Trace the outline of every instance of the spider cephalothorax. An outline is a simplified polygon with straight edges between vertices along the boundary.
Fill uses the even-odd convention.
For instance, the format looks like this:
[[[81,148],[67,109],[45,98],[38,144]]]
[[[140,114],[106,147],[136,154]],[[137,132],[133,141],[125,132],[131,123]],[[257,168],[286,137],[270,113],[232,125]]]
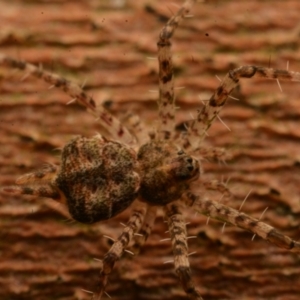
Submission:
[[[146,144],[141,147],[138,153],[138,160],[140,164],[142,175],[140,194],[143,199],[150,204],[159,205],[165,205],[180,198],[184,190],[188,189],[188,182],[195,180],[199,177],[200,171],[200,165],[197,159],[190,156],[170,143],[153,141]]]
[[[252,66],[243,66],[229,72],[211,97],[198,112],[196,117],[186,122],[186,132],[182,135],[174,133],[176,108],[175,103],[171,46],[171,39],[175,30],[184,17],[188,15],[195,0],[186,0],[182,6],[163,28],[159,36],[158,46],[159,78],[158,122],[154,133],[146,132],[142,122],[138,117],[130,116],[127,120],[128,129],[124,125],[101,106],[97,107],[95,100],[84,92],[78,85],[33,65],[13,59],[0,53],[0,63],[11,68],[16,68],[42,79],[48,83],[63,90],[75,100],[87,107],[98,119],[108,136],[104,137],[97,135],[91,138],[79,137],[72,140],[63,148],[59,167],[50,165],[39,171],[22,176],[17,182],[17,186],[5,187],[4,191],[17,194],[26,194],[52,198],[65,203],[74,219],[84,223],[91,223],[111,218],[128,207],[136,200],[132,214],[122,233],[105,256],[100,274],[100,298],[105,291],[109,275],[115,263],[129,246],[136,254],[149,235],[156,217],[157,208],[162,207],[167,220],[173,251],[176,272],[183,287],[190,299],[197,300],[202,299],[200,293],[193,283],[189,266],[186,225],[182,210],[183,206],[191,206],[196,211],[207,216],[248,230],[282,248],[300,253],[300,243],[285,236],[270,226],[237,210],[198,194],[193,188],[201,173],[200,153],[209,153],[213,156],[222,155],[223,151],[214,151],[207,149],[201,144],[208,130],[241,78],[263,77],[273,79],[300,81],[300,73]],[[216,190],[224,195],[229,192],[224,184],[215,181],[201,182],[205,188]]]

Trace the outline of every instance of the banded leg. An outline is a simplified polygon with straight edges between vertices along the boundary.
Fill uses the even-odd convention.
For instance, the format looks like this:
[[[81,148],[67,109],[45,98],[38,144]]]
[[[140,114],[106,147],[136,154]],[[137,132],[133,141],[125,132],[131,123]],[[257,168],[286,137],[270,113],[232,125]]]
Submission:
[[[147,128],[138,115],[132,113],[128,113],[122,121],[126,124],[127,128],[132,132],[135,137],[137,141],[138,145],[142,145],[149,141],[149,135],[146,133],[149,133]]]
[[[174,263],[176,272],[183,287],[189,298],[193,300],[203,300],[199,292],[194,285],[191,277],[191,273],[190,266],[188,258],[188,254],[187,235],[185,221],[182,212],[182,204],[178,201],[167,205],[164,209],[167,218],[169,230],[171,237],[173,251],[174,257]]]
[[[208,130],[224,105],[233,90],[238,85],[240,78],[261,78],[291,81],[300,81],[300,73],[284,70],[279,70],[268,68],[253,66],[242,66],[230,71],[225,77],[208,102],[198,113],[197,117],[192,123],[188,130],[188,134],[187,138],[193,151],[199,148],[207,130]],[[190,146],[186,145],[186,149]]]
[[[16,180],[16,182],[18,185],[23,184],[38,183],[38,184],[46,182],[53,181],[56,175],[57,171],[57,167],[53,165],[47,164],[41,169],[37,171],[23,175]]]
[[[125,249],[128,245],[132,239],[134,235],[140,228],[143,222],[146,212],[146,204],[140,202],[134,210],[126,226],[123,231],[119,237],[114,243],[106,255],[104,256],[102,268],[100,272],[100,292],[98,296],[98,300],[100,300],[104,292],[107,285],[108,277],[112,270],[116,261],[120,259]]]
[[[160,122],[158,128],[158,139],[170,139],[173,129],[175,125],[175,105],[173,70],[171,47],[171,43],[170,40],[172,37],[176,28],[182,20],[189,12],[196,0],[187,0],[178,11],[167,23],[161,31],[159,37],[158,44],[157,42],[158,50],[159,74],[159,97],[158,106]]]
[[[133,144],[135,143],[134,139],[128,130],[114,117],[107,111],[103,107],[97,106],[95,100],[84,92],[81,87],[76,84],[53,73],[44,70],[40,67],[38,67],[20,60],[13,59],[5,55],[0,53],[0,64],[12,68],[21,70],[38,78],[40,78],[46,82],[60,89],[91,111],[93,115],[97,117],[100,123],[109,133],[113,139],[120,140],[127,144]]]
[[[44,185],[34,186],[10,186],[2,188],[2,191],[8,193],[18,195],[24,194],[27,195],[32,195],[36,196],[41,197],[51,198],[58,201],[62,201],[65,199],[64,198],[58,189],[49,184],[42,184]]]
[[[40,197],[44,197],[51,198],[55,200],[60,201],[64,198],[59,190],[53,185],[50,183],[55,181],[57,171],[57,167],[53,165],[46,165],[44,168],[38,171],[26,174],[17,179],[16,182],[17,186],[10,186],[2,188],[3,191],[9,193],[18,195],[22,194],[39,196]],[[28,186],[19,186],[21,185],[30,185]]]
[[[300,253],[300,243],[284,235],[271,226],[259,220],[249,216],[241,212],[227,206],[223,205],[218,202],[206,199],[200,199],[200,197],[191,193],[186,193],[183,198],[187,206],[192,206],[194,210],[201,214],[208,216],[219,221],[229,223],[235,226],[242,228],[255,234],[259,236],[273,244],[281,248],[288,250],[292,252]]]
[[[223,196],[225,199],[229,199],[232,195],[230,191],[224,183],[217,180],[212,180],[208,181],[204,181],[203,184],[204,187],[209,190],[213,190],[217,191],[222,194],[222,198]]]
[[[225,161],[229,159],[231,159],[230,151],[224,148],[214,147],[201,147],[195,151],[191,152],[194,154],[197,154],[201,156],[206,159],[215,159],[219,161]]]
[[[156,217],[157,211],[157,207],[155,206],[148,206],[143,224],[140,230],[135,234],[133,244],[130,250],[137,254],[141,251],[140,250],[148,238],[151,233]]]

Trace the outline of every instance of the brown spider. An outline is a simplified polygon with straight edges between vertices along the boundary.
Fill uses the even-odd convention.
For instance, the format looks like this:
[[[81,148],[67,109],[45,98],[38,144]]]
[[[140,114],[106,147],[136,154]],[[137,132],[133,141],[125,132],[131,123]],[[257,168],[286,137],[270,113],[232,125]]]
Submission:
[[[31,74],[63,90],[95,115],[108,133],[108,137],[97,135],[91,138],[77,137],[69,142],[62,150],[60,168],[50,165],[36,172],[24,175],[16,181],[18,185],[4,188],[5,193],[25,194],[51,198],[64,203],[75,220],[84,223],[92,223],[109,219],[118,214],[131,205],[133,201],[137,201],[130,218],[122,233],[105,256],[100,274],[100,286],[99,300],[105,291],[108,277],[116,261],[120,259],[126,248],[132,243],[131,247],[136,253],[150,234],[156,215],[157,208],[162,207],[167,220],[173,249],[175,270],[184,289],[190,299],[203,299],[193,283],[189,265],[186,226],[182,211],[185,206],[189,206],[201,214],[245,229],[280,247],[300,253],[300,243],[293,240],[266,224],[239,211],[195,193],[201,176],[201,164],[199,154],[207,152],[208,156],[222,156],[223,153],[215,153],[202,147],[202,142],[208,130],[241,78],[259,77],[272,79],[300,81],[300,73],[253,66],[242,66],[229,72],[209,100],[198,112],[196,118],[189,122],[186,132],[179,135],[174,133],[175,119],[174,85],[171,46],[170,40],[175,30],[184,17],[188,14],[196,0],[187,0],[161,31],[158,42],[159,78],[159,99],[158,103],[159,121],[155,132],[151,132],[146,141],[142,122],[135,116],[128,116],[128,130],[122,123],[103,108],[96,106],[96,102],[77,85],[61,77],[30,64],[0,54],[0,63],[6,66],[22,70],[27,74]],[[207,181],[206,186],[227,195],[229,192],[223,184]]]

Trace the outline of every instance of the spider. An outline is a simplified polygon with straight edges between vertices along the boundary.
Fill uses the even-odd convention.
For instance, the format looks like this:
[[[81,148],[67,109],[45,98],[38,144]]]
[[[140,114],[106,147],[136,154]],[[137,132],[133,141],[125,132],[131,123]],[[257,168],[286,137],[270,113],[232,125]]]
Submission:
[[[135,116],[129,116],[127,122],[128,128],[102,107],[97,107],[93,98],[85,93],[79,86],[61,77],[22,61],[16,60],[1,54],[0,61],[3,65],[21,70],[28,74],[38,77],[64,91],[94,114],[107,132],[107,136],[97,135],[91,138],[77,137],[70,141],[62,150],[60,166],[48,165],[42,169],[19,178],[14,186],[4,188],[5,193],[26,194],[51,198],[66,205],[71,215],[76,221],[89,224],[109,219],[121,212],[136,201],[132,214],[122,233],[105,256],[100,274],[100,286],[99,299],[105,292],[109,275],[115,265],[129,245],[137,253],[150,234],[158,208],[162,207],[167,220],[173,249],[175,270],[184,289],[190,299],[202,299],[199,291],[195,286],[192,279],[188,257],[187,234],[183,210],[185,206],[191,207],[196,211],[207,216],[245,229],[280,247],[296,252],[300,252],[300,243],[293,240],[261,221],[197,193],[197,185],[201,182],[202,168],[200,152],[222,157],[222,153],[212,153],[201,146],[208,130],[241,78],[259,77],[283,80],[300,81],[300,73],[253,66],[245,66],[234,69],[227,74],[208,102],[197,112],[197,116],[188,123],[186,132],[180,134],[174,133],[175,117],[174,85],[171,46],[171,39],[175,30],[184,17],[189,14],[195,1],[187,0],[161,31],[158,42],[159,79],[158,122],[156,130],[145,136],[142,122]],[[224,185],[216,182],[206,182],[207,187],[218,191],[223,194],[230,193]]]

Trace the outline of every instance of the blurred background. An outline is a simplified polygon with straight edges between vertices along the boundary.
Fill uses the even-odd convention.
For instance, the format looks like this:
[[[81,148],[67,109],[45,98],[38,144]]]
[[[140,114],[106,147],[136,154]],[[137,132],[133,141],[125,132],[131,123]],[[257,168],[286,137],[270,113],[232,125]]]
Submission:
[[[139,114],[149,130],[154,129],[157,118],[157,94],[158,71],[155,59],[157,38],[161,28],[184,1],[127,0],[95,1],[37,1],[0,0],[0,51],[14,57],[33,63],[83,85],[85,90],[120,119],[129,111]],[[217,119],[210,130],[204,146],[226,148],[229,159],[225,163],[211,160],[203,162],[205,180],[215,179],[226,183],[234,196],[225,203],[238,209],[246,195],[252,191],[241,211],[258,218],[268,206],[262,220],[297,240],[300,238],[300,174],[300,132],[299,127],[300,105],[300,84],[293,82],[280,82],[282,93],[275,80],[243,80],[234,95],[239,101],[231,99],[220,114],[230,131]],[[79,224],[69,219],[64,208],[54,201],[27,196],[15,196],[0,194],[0,298],[4,300],[39,299],[92,299],[92,295],[81,290],[97,291],[100,262],[93,258],[101,259],[111,246],[111,241],[102,235],[117,238],[130,214],[130,209],[108,221],[92,225]],[[179,109],[177,113],[178,130],[183,130],[183,122],[191,118],[218,85],[220,79],[231,69],[241,65],[252,65],[300,71],[299,20],[300,2],[295,0],[277,1],[217,1],[210,0],[196,4],[191,16],[182,23],[175,35],[173,44],[176,86],[186,88],[178,89],[176,98]],[[190,252],[197,252],[190,257],[193,278],[205,299],[299,299],[300,287],[300,256],[280,249],[257,237],[252,241],[252,234],[228,225],[222,230],[224,224],[206,218],[187,209],[188,233],[198,238],[189,240]],[[57,89],[49,89],[48,85],[20,72],[0,67],[0,186],[12,185],[19,176],[40,168],[46,163],[59,163],[59,149],[76,135],[91,136],[102,130],[93,117],[77,104],[66,105],[70,98]],[[163,264],[172,258],[171,243],[159,241],[168,237],[166,225],[160,212],[152,234],[138,256],[132,259],[128,253],[115,265],[107,291],[113,299],[187,299],[170,264]],[[207,192],[206,196],[218,201],[221,195]]]

